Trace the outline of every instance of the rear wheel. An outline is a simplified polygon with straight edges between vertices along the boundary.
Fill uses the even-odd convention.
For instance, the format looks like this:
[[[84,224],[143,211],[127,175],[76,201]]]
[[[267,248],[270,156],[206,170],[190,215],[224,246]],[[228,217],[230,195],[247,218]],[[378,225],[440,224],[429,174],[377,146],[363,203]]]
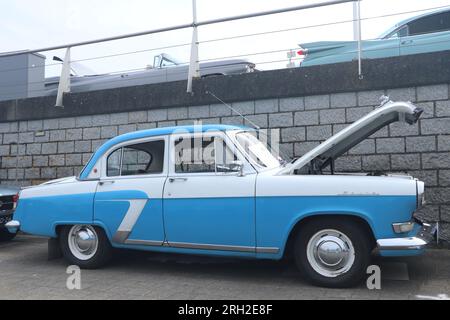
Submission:
[[[0,242],[4,242],[13,240],[17,234],[18,233],[11,233],[5,228],[0,228]]]
[[[112,255],[112,247],[105,233],[101,228],[89,225],[75,225],[73,226],[67,226],[63,227],[60,233],[60,242],[61,250],[64,256],[70,263],[86,269],[95,269],[103,266],[109,261]]]
[[[366,273],[366,269],[369,263],[371,250],[369,237],[364,233],[365,229],[359,224],[351,220],[339,219],[331,217],[329,218],[322,218],[308,222],[299,230],[294,247],[294,254],[297,265],[314,284],[327,287],[348,287],[353,286],[361,282]]]

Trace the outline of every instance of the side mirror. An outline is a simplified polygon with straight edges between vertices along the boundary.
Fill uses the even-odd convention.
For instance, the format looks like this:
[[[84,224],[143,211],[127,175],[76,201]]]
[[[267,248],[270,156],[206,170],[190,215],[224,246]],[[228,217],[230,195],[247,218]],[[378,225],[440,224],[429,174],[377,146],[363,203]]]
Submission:
[[[244,168],[244,164],[240,161],[236,160],[238,161],[234,161],[230,164],[230,168],[231,166],[233,172],[238,172],[238,176],[242,177],[244,174],[243,170]]]
[[[217,168],[219,172],[229,173],[230,172],[234,172],[238,173],[238,176],[243,176],[245,175],[243,171],[244,167],[244,164],[240,161],[233,161],[233,162],[226,164],[221,165],[217,165]]]

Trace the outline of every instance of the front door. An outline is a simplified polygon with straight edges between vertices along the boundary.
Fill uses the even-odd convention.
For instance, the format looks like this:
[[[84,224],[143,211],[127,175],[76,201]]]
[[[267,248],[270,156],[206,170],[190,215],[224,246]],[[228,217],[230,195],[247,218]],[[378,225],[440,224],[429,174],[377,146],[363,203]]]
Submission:
[[[167,166],[166,159],[168,137],[161,137],[137,141],[117,146],[105,155],[102,177],[99,181],[94,203],[94,221],[105,226],[113,243],[117,245],[150,245],[161,246],[164,241],[163,214],[162,209],[163,187],[167,177]]]
[[[244,252],[252,254],[255,252],[255,191],[256,173],[240,154],[234,151],[225,133],[210,133],[173,135],[170,142],[172,155],[169,167],[169,176],[164,191],[164,218],[165,228],[168,245],[172,247],[203,250],[229,251]]]

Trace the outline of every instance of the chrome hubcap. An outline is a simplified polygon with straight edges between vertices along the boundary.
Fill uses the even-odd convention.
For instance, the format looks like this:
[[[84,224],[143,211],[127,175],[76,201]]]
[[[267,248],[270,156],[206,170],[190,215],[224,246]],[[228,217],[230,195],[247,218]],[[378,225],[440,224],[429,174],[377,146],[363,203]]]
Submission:
[[[97,251],[98,245],[98,239],[97,234],[95,230],[92,226],[82,225],[78,225],[71,228],[69,235],[69,247],[73,255],[77,258],[81,260],[87,260],[93,257]]]
[[[326,277],[336,277],[347,272],[353,265],[355,257],[355,253],[353,245],[349,238],[340,231],[328,229],[330,230],[322,230],[316,233],[310,240],[307,246],[307,257],[310,264],[316,272]]]

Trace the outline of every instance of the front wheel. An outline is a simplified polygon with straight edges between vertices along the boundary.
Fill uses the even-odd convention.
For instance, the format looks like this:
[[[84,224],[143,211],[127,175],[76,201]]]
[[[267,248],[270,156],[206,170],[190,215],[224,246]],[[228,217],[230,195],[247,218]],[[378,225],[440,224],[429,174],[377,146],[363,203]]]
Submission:
[[[109,261],[112,255],[112,247],[105,233],[101,228],[89,225],[76,225],[72,226],[67,226],[63,227],[60,233],[60,245],[63,255],[70,263],[86,269],[95,269],[103,266]]]
[[[294,253],[297,266],[301,269],[312,282],[320,286],[340,288],[353,286],[361,282],[366,273],[366,269],[370,260],[370,242],[364,228],[359,224],[351,220],[339,219],[330,217],[309,221],[299,230],[294,247]]]

